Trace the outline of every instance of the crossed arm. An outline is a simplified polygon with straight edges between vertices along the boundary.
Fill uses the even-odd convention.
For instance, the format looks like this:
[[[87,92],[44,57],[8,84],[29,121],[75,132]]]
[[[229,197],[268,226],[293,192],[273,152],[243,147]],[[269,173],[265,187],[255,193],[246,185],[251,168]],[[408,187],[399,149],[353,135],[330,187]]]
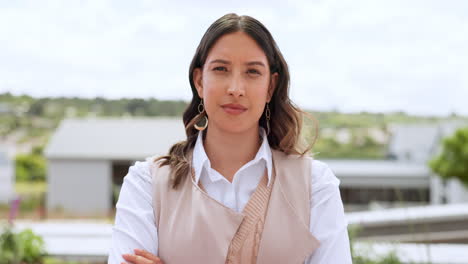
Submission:
[[[112,245],[109,255],[108,264],[158,264],[163,263],[158,257],[158,231],[154,222],[152,202],[151,177],[149,171],[149,166],[147,162],[136,162],[134,166],[130,167],[122,188],[117,206],[116,220],[112,235]],[[311,214],[310,231],[321,242],[321,246],[305,262],[306,264],[329,263],[351,263],[349,243],[347,232],[347,224],[339,191],[339,181],[327,165],[319,161],[314,161],[312,173],[313,179],[311,198]],[[127,254],[133,252],[135,254]]]

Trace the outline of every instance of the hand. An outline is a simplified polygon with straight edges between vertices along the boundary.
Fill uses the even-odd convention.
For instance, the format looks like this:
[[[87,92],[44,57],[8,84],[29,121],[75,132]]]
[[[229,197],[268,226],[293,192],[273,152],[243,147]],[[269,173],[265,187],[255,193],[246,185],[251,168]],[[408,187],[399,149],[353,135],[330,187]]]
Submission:
[[[162,260],[149,252],[148,252],[144,250],[136,249],[134,250],[135,254],[124,254],[122,255],[124,259],[132,264],[163,264]],[[123,264],[128,264],[126,263],[120,263]]]

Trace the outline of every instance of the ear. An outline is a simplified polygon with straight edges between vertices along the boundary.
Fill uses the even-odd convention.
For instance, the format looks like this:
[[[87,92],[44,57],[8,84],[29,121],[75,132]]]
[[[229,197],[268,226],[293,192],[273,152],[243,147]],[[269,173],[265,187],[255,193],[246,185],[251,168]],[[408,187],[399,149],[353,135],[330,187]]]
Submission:
[[[277,72],[276,72],[271,75],[271,77],[269,86],[268,90],[267,99],[268,104],[270,102],[275,89],[276,89],[277,84],[278,80],[278,76],[279,76]]]
[[[195,68],[193,72],[193,78],[196,89],[200,98],[203,98],[203,94],[202,77],[202,69],[200,68]]]

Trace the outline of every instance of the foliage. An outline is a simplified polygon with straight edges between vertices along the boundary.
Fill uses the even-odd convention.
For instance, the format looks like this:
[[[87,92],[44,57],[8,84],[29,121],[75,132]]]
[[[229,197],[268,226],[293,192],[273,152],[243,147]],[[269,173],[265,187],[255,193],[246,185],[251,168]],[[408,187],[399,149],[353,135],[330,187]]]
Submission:
[[[42,151],[38,148],[34,148],[31,154],[19,154],[15,157],[15,161],[16,181],[46,181],[46,160],[42,154]]]
[[[11,226],[6,226],[3,231],[0,235],[0,263],[11,264],[27,263],[36,264],[42,264],[46,253],[45,248],[45,244],[42,238],[34,233],[31,229],[26,229],[18,233],[14,233]]]
[[[21,255],[19,244],[19,240],[18,236],[16,236],[10,228],[5,228],[5,229],[0,236],[0,263],[18,263],[20,258],[20,253]]]
[[[442,152],[436,157],[429,162],[429,165],[432,170],[443,178],[446,179],[453,178],[457,178],[467,186],[468,186],[468,127],[466,127],[456,131],[452,136],[444,139],[442,146]]]
[[[47,191],[47,182],[38,182],[25,181],[21,182],[15,182],[15,191],[19,196],[21,200],[19,209],[20,213],[32,212],[37,210],[45,206],[45,202]]]
[[[37,145],[45,145],[51,134],[64,118],[79,118],[91,116],[106,117],[121,117],[136,116],[141,117],[174,116],[181,117],[183,112],[187,105],[185,101],[178,101],[160,100],[153,98],[134,98],[108,99],[100,97],[92,98],[62,97],[47,97],[37,98],[26,95],[13,95],[9,93],[0,93],[0,105],[5,110],[0,113],[0,137],[15,140],[17,144],[30,143]],[[385,158],[386,145],[365,137],[367,128],[379,129],[386,133],[388,125],[392,123],[417,123],[422,122],[426,123],[443,121],[448,118],[414,116],[408,115],[403,112],[387,113],[371,113],[367,112],[353,113],[341,113],[337,111],[323,112],[316,111],[310,112],[319,122],[320,129],[327,128],[334,130],[339,129],[347,129],[354,135],[350,143],[337,142],[333,136],[327,137],[320,136],[312,152],[320,152],[319,158],[339,158],[378,159]],[[17,176],[19,180],[37,178],[41,179],[44,175],[39,166],[38,177],[30,173],[26,166],[19,166]],[[36,156],[30,157],[23,157],[31,164],[41,164],[41,159]],[[468,121],[466,117],[451,116],[451,120],[456,119]],[[305,120],[306,126],[310,121]]]
[[[20,242],[22,240],[23,252],[23,256],[22,260],[28,263],[36,263],[40,261],[45,253],[45,245],[43,239],[39,236],[35,234],[31,229],[26,229],[18,234]]]
[[[402,263],[395,252],[391,252],[386,255],[382,256],[381,257],[376,259],[365,256],[356,252],[355,246],[354,242],[356,237],[360,230],[357,226],[350,226],[348,229],[348,233],[350,241],[350,245],[352,258],[352,263],[355,264],[402,264]]]
[[[392,252],[385,256],[384,256],[377,260],[374,260],[367,257],[361,256],[357,256],[353,257],[353,264],[401,264],[403,263],[399,260],[397,255],[393,252]]]
[[[42,195],[35,195],[22,197],[21,199],[19,211],[22,212],[32,212],[39,209],[40,208],[45,206],[45,194],[40,194]]]
[[[386,145],[376,143],[371,137],[365,136],[362,143],[356,140],[352,140],[350,143],[340,143],[335,139],[331,137],[319,138],[316,142],[313,148],[313,152],[318,152],[317,157],[321,159],[325,158],[344,159],[342,158],[351,159],[381,159],[385,158]]]
[[[44,260],[44,264],[83,264],[83,262],[70,261],[66,261],[59,259],[50,257],[46,257]],[[88,264],[87,262],[86,264]]]
[[[45,182],[16,182],[15,185],[15,190],[21,197],[26,196],[37,196],[45,194],[47,190],[47,183]]]

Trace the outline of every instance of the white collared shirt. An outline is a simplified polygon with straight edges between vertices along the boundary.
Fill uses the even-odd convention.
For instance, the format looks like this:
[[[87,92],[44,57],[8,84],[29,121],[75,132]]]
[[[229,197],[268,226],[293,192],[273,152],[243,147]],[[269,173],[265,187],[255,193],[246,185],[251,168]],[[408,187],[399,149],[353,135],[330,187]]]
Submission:
[[[109,255],[108,263],[112,264],[124,262],[122,254],[131,253],[137,248],[146,250],[156,255],[158,254],[158,234],[154,220],[152,201],[151,177],[149,169],[150,157],[143,162],[137,162],[129,168],[129,172],[125,177],[116,207],[117,209],[112,235],[112,244]],[[347,223],[339,190],[339,180],[326,163],[310,158],[312,164],[311,169],[312,187],[311,194],[310,231],[321,243],[320,247],[306,260],[304,264],[343,264],[352,263],[347,228]],[[260,131],[263,141],[254,159],[245,164],[235,173],[232,183],[212,168],[203,146],[203,140],[200,132],[194,148],[192,164],[195,171],[195,178],[196,182],[200,181],[208,194],[216,200],[237,212],[241,212],[260,181],[266,167],[270,184],[272,165],[272,155],[265,132],[262,128]]]
[[[254,159],[243,165],[235,174],[231,183],[223,176],[211,167],[211,164],[204,149],[202,135],[202,133],[199,133],[193,152],[193,161],[192,165],[195,172],[195,182],[200,181],[208,194],[216,200],[237,212],[241,212],[247,203],[250,197],[253,193],[264,174],[266,167],[268,178],[268,184],[270,184],[272,169],[272,154],[267,140],[262,140],[262,143]],[[266,138],[265,130],[261,129],[260,131],[262,138]]]

